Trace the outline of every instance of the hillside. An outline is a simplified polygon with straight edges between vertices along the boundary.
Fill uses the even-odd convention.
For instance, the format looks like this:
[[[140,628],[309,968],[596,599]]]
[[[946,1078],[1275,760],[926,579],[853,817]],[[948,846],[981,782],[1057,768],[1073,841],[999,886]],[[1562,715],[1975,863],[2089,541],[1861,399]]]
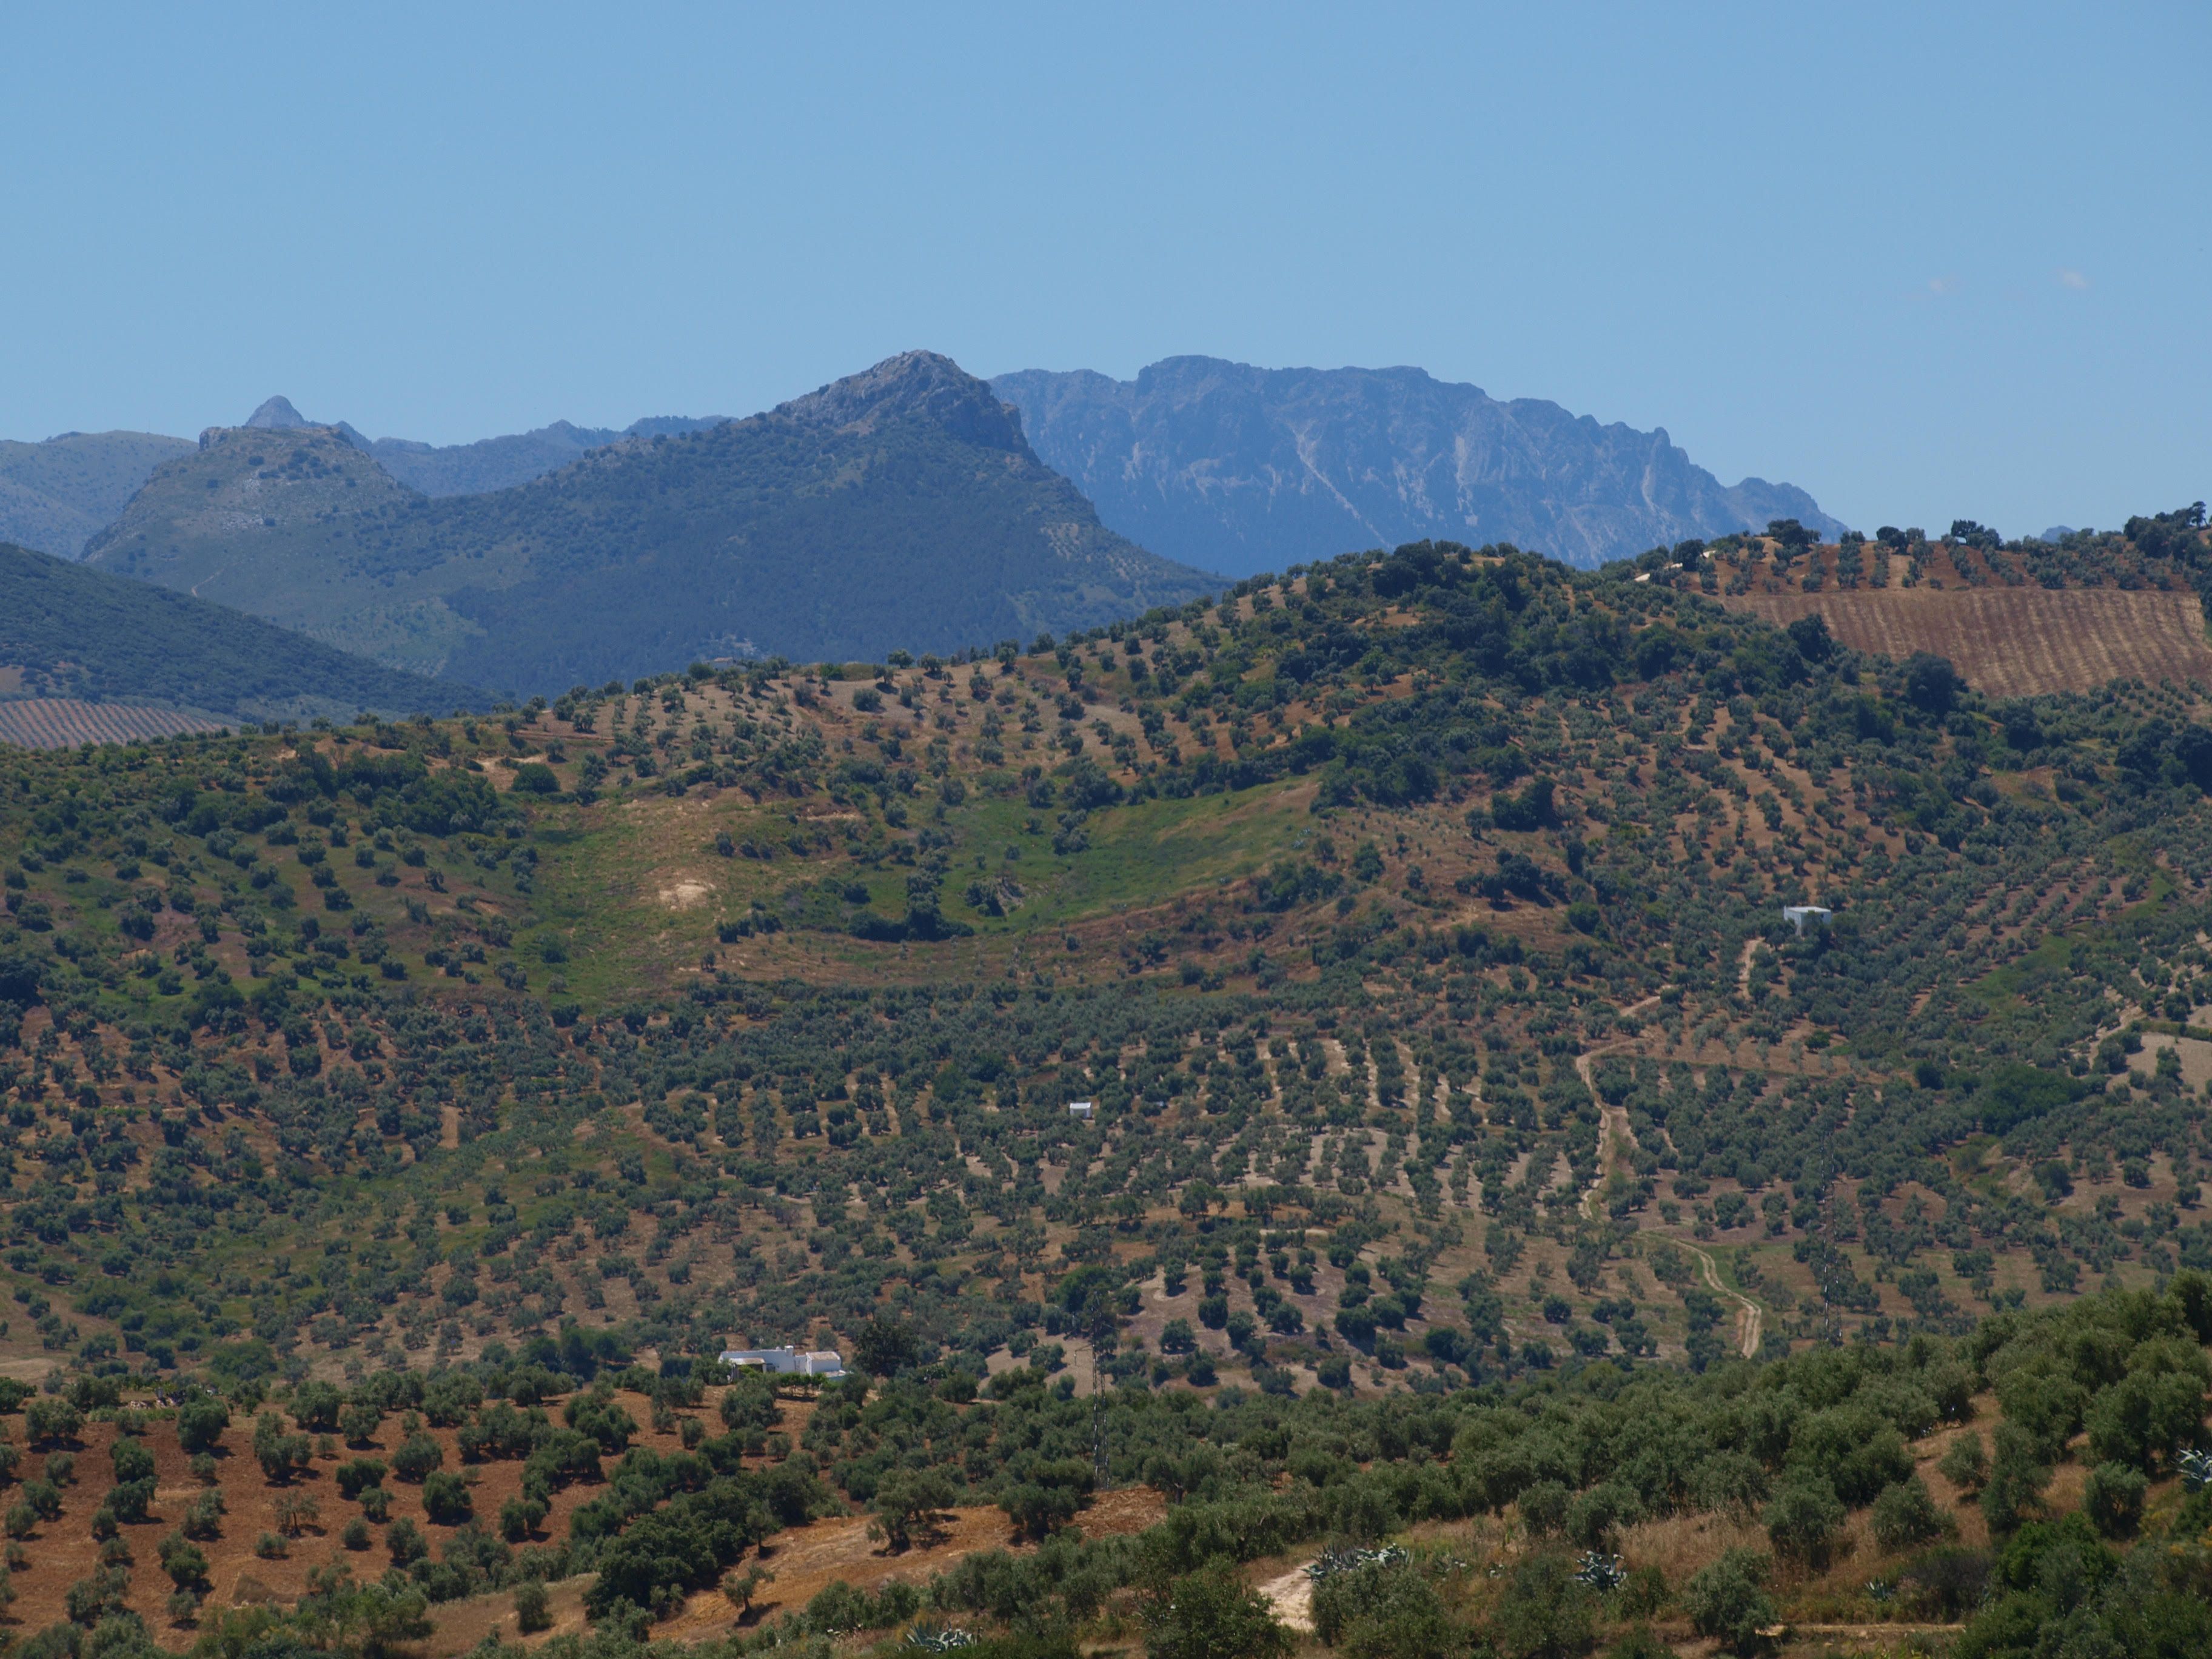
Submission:
[[[0,757],[0,1274],[24,1312],[0,1331],[0,1375],[64,1373],[25,1409],[26,1438],[77,1460],[21,1483],[15,1592],[33,1620],[129,1606],[165,1644],[370,1626],[463,1652],[548,1597],[556,1626],[858,1650],[921,1617],[1069,1646],[1264,1597],[1310,1625],[1297,1651],[1498,1652],[1818,1651],[1905,1638],[2024,1659],[2057,1620],[2118,1653],[2203,1652],[2212,1500],[2191,1461],[2212,1382],[2212,1228],[2202,1209],[2212,1066],[2212,707],[2196,686],[2124,684],[2014,701],[1723,607],[1694,565],[1580,572],[1509,550],[1416,543],[1003,655],[695,670],[481,719]],[[726,1343],[838,1347],[868,1382],[773,1390],[702,1364]],[[2084,577],[2212,556],[2186,514],[2071,550]],[[896,433],[910,416],[860,386],[793,415]],[[882,1528],[881,1554],[855,1556],[853,1510]],[[198,1565],[161,1540],[199,1527]],[[1800,933],[1782,906],[1830,908]]]
[[[36,443],[0,441],[0,543],[21,545],[63,557],[76,558],[90,538],[115,519],[160,463],[190,450],[190,441],[150,434],[119,431],[94,434],[69,433]]]
[[[897,647],[939,651],[1090,625],[1208,591],[1212,578],[1151,556],[1102,527],[1086,501],[1030,453],[1012,412],[945,359],[915,352],[751,419],[599,448],[550,477],[489,495],[426,501],[386,476],[332,428],[211,432],[197,452],[164,467],[87,555],[94,565],[228,603],[390,664],[524,692],[629,677],[676,662],[775,653],[795,659],[879,656]]]
[[[143,736],[181,728],[161,710],[186,716],[183,725],[353,717],[363,709],[398,714],[484,706],[483,695],[465,685],[395,672],[233,611],[21,548],[0,546],[0,698],[115,705],[107,720],[130,721],[123,705],[150,705],[138,727]],[[99,727],[100,716],[85,708],[73,717],[94,721],[82,738],[119,735]],[[18,711],[48,718],[64,712],[58,704],[52,710]]]
[[[1780,537],[1735,537],[1646,556],[1638,562],[1645,577],[1693,586],[1729,607],[1780,624],[1816,614],[1843,644],[1899,659],[1922,652],[1946,658],[1971,684],[1997,696],[2018,696],[2058,690],[2086,691],[2119,679],[2212,684],[2212,644],[2207,643],[2203,597],[2212,591],[2212,569],[2197,541],[2202,506],[2132,520],[2125,533],[2065,532],[2061,540],[2003,540],[1981,526],[1963,520],[1934,540],[1921,531],[1884,526],[1874,539],[1854,534],[1825,545],[1795,526]]]
[[[1200,356],[1164,359],[1125,383],[1091,372],[1028,371],[996,377],[993,388],[1020,408],[1029,440],[1048,465],[1076,483],[1113,529],[1170,559],[1242,575],[1428,537],[1512,544],[1588,567],[1686,538],[1753,529],[1786,517],[1830,534],[1841,530],[1802,489],[1752,478],[1725,487],[1671,443],[1666,434],[1576,416],[1549,401],[1492,399],[1473,385],[1438,382],[1417,368],[1267,370]]]

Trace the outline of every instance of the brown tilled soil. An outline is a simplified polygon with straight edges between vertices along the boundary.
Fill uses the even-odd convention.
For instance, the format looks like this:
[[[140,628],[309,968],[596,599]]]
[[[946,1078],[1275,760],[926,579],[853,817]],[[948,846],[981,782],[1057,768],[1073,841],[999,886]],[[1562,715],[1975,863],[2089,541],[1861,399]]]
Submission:
[[[2207,643],[2202,604],[2194,594],[2138,590],[2021,587],[1934,588],[1917,587],[1740,594],[1721,600],[1727,606],[1783,625],[1817,611],[1838,641],[1858,649],[1901,659],[1920,650],[1947,656],[1973,688],[2002,697],[2088,689],[2118,678],[2212,684],[2212,646]]]
[[[304,1593],[311,1571],[341,1560],[362,1580],[379,1577],[389,1564],[381,1528],[372,1527],[372,1547],[357,1553],[344,1549],[337,1534],[359,1508],[339,1497],[330,1473],[337,1463],[358,1455],[388,1459],[401,1437],[398,1416],[387,1419],[376,1447],[343,1447],[284,1487],[269,1485],[249,1452],[252,1424],[242,1416],[231,1425],[216,1481],[227,1505],[221,1539],[199,1543],[210,1562],[208,1612],[259,1601],[292,1602]],[[757,1599],[755,1619],[799,1608],[836,1578],[871,1591],[895,1577],[921,1582],[972,1551],[1014,1546],[1006,1516],[994,1506],[956,1509],[943,1534],[929,1546],[890,1555],[866,1539],[867,1515],[831,1517],[779,1534],[761,1553],[761,1564],[776,1575]],[[112,1483],[112,1424],[88,1423],[75,1446],[76,1484],[64,1489],[64,1515],[24,1542],[30,1565],[13,1574],[17,1599],[0,1624],[21,1636],[63,1620],[67,1588],[96,1571],[100,1546],[89,1534],[88,1519]],[[173,1623],[165,1606],[172,1587],[159,1565],[157,1546],[201,1491],[170,1421],[156,1421],[144,1440],[157,1460],[155,1519],[122,1530],[133,1554],[128,1602],[166,1648],[187,1647],[196,1632]],[[518,1641],[511,1592],[503,1590],[431,1609],[436,1629],[426,1649],[433,1656],[463,1654],[491,1632]],[[492,1528],[501,1503],[520,1493],[520,1461],[461,1464],[452,1429],[429,1429],[446,1453],[445,1467],[470,1479],[477,1517]],[[1164,1498],[1146,1487],[1101,1493],[1078,1522],[1091,1535],[1137,1532],[1157,1522],[1165,1513]],[[717,1591],[696,1595],[661,1631],[685,1640],[722,1632],[736,1621],[732,1608]],[[320,1516],[274,1560],[256,1554],[257,1540],[277,1530],[277,1504],[296,1492],[315,1498]],[[413,1519],[440,1554],[453,1529],[430,1524],[422,1510],[420,1488],[387,1475],[392,1516]],[[545,1637],[583,1629],[583,1578],[550,1586],[554,1626]],[[572,1513],[604,1488],[576,1484],[556,1494],[539,1540],[565,1538]],[[811,1402],[784,1401],[781,1429],[796,1439],[803,1431]],[[666,1454],[680,1449],[679,1437],[641,1428],[633,1443]],[[650,1407],[641,1396],[618,1395],[617,1400],[644,1426]],[[46,1453],[26,1451],[18,1477],[39,1474]],[[712,1398],[699,1414],[718,1432]]]
[[[216,1480],[227,1505],[221,1539],[198,1544],[210,1561],[210,1609],[270,1600],[289,1602],[304,1592],[311,1570],[343,1559],[361,1579],[375,1578],[390,1565],[381,1528],[373,1527],[371,1548],[356,1553],[344,1548],[337,1534],[359,1508],[339,1496],[330,1471],[353,1456],[386,1461],[402,1437],[398,1415],[387,1419],[375,1447],[340,1447],[337,1457],[318,1459],[287,1487],[269,1485],[251,1453],[252,1420],[236,1413]],[[25,1544],[30,1565],[13,1575],[17,1598],[7,1616],[19,1633],[63,1620],[66,1589],[96,1571],[100,1545],[90,1536],[89,1517],[112,1482],[109,1449],[118,1433],[111,1423],[86,1424],[75,1447],[76,1484],[64,1488],[62,1519],[42,1526]],[[171,1421],[161,1420],[144,1437],[156,1461],[155,1519],[122,1529],[134,1556],[128,1601],[165,1646],[187,1646],[194,1632],[173,1624],[165,1606],[173,1586],[160,1567],[156,1547],[204,1487],[191,1474]],[[521,1493],[520,1460],[462,1464],[451,1429],[429,1429],[445,1452],[444,1467],[470,1480],[477,1518],[494,1529],[501,1503]],[[278,1503],[295,1492],[314,1498],[320,1513],[313,1525],[288,1543],[283,1559],[263,1559],[254,1550],[263,1533],[276,1533]],[[428,1534],[434,1555],[441,1553],[453,1529],[430,1523],[422,1510],[421,1487],[387,1475],[392,1518],[410,1517]],[[579,1483],[556,1494],[539,1534],[542,1540],[565,1537],[570,1515],[604,1488]],[[641,1427],[633,1443],[667,1454],[681,1449],[678,1435],[653,1433],[646,1400],[625,1394],[617,1398]],[[786,1401],[782,1428],[796,1437],[811,1406]],[[46,1453],[27,1450],[17,1471],[19,1479],[40,1473]],[[512,1628],[511,1599],[503,1593],[495,1600]],[[575,1597],[556,1593],[555,1608],[570,1607]],[[703,1410],[709,1432],[720,1432],[719,1419]],[[21,1418],[9,1425],[21,1443]]]

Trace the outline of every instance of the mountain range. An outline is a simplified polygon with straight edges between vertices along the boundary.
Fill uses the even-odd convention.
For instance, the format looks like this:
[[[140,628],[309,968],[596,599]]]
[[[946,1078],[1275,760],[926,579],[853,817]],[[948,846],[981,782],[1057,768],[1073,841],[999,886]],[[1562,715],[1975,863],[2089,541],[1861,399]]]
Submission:
[[[1021,410],[1024,430],[1040,457],[1084,490],[1111,527],[1163,556],[1243,576],[1364,548],[1437,538],[1475,544],[1507,541],[1586,568],[1689,538],[1706,538],[1790,517],[1830,538],[1844,528],[1801,489],[1752,477],[1726,487],[1670,441],[1667,433],[1599,422],[1541,399],[1495,400],[1474,386],[1438,381],[1418,368],[1265,369],[1203,356],[1176,356],[1152,365],[1129,382],[1091,372],[1025,371],[994,379],[993,389]]]
[[[877,659],[899,645],[938,651],[1099,623],[1218,589],[1218,577],[1156,557],[1102,526],[1088,501],[1030,451],[1016,410],[944,356],[913,351],[747,420],[621,438],[530,482],[487,493],[432,498],[410,488],[341,427],[301,424],[290,405],[265,405],[247,427],[210,429],[194,449],[160,465],[120,517],[86,548],[88,563],[230,605],[392,665],[526,693],[645,673],[689,659],[773,653],[803,659]]]
[[[997,377],[992,388],[1017,409],[1033,453],[1087,495],[1106,527],[1173,561],[1242,576],[1363,547],[1429,538],[1513,543],[1587,566],[1693,537],[1705,538],[1790,517],[1828,537],[1844,527],[1802,489],[1753,477],[1726,487],[1658,431],[1601,424],[1540,399],[1503,401],[1412,368],[1263,369],[1206,357],[1167,358],[1125,382],[1090,372],[1024,371]],[[140,433],[67,434],[42,444],[0,443],[0,538],[76,557],[162,463],[188,451],[191,441]],[[428,497],[484,494],[520,486],[624,440],[688,434],[722,424],[726,417],[654,416],[616,429],[556,422],[527,432],[446,447],[390,437],[371,440],[342,420],[332,428],[398,482]],[[245,424],[259,431],[316,425],[279,396],[265,402]]]

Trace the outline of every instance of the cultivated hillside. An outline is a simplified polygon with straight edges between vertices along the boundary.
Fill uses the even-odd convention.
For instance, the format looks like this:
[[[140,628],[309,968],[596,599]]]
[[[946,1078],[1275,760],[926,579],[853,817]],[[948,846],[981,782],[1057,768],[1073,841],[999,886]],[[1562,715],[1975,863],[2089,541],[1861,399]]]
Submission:
[[[1167,358],[1125,383],[1091,372],[1029,371],[997,377],[994,389],[1022,409],[1024,428],[1040,456],[1084,490],[1111,527],[1166,556],[1239,575],[1427,537],[1511,543],[1588,567],[1690,537],[1710,537],[1790,517],[1829,534],[1841,530],[1802,489],[1752,478],[1725,487],[1658,432],[1600,423],[1539,399],[1494,400],[1474,386],[1439,382],[1418,369],[1267,370],[1200,356]]]
[[[115,519],[161,462],[190,451],[191,441],[143,433],[117,431],[95,434],[70,433],[35,443],[0,441],[0,542],[21,545],[63,557],[76,558],[90,538]]]
[[[764,415],[695,432],[623,440],[533,483],[489,495],[426,501],[390,478],[333,428],[217,431],[158,474],[87,556],[94,565],[221,600],[383,661],[526,692],[629,676],[675,661],[772,653],[808,659],[879,655],[898,646],[940,650],[1103,622],[1208,591],[1212,579],[1152,556],[1102,527],[1087,501],[1028,449],[1013,412],[945,358],[915,352]]]
[[[923,1650],[947,1622],[1038,1659],[1200,1632],[1215,1654],[1817,1653],[1893,1643],[2027,1659],[2062,1628],[2087,1652],[2194,1656],[2212,1645],[2212,1491],[2193,1456],[2212,1381],[2212,707],[2195,686],[2127,683],[2018,701],[1723,606],[1696,565],[1579,572],[1508,549],[1415,543],[1003,654],[673,672],[481,718],[0,757],[0,1276],[22,1311],[0,1328],[0,1391],[20,1616],[105,1628],[80,1648],[459,1652],[592,1629],[610,1659],[639,1632],[746,1651]],[[866,1381],[777,1389],[706,1363],[727,1343],[837,1347]],[[2187,514],[2078,550],[2083,570],[2212,561]],[[808,415],[890,433],[908,418],[855,388]]]
[[[0,545],[0,699],[37,700],[40,726],[0,721],[0,728],[19,740],[49,727],[55,737],[71,733],[59,704],[143,706],[144,734],[179,728],[160,718],[160,710],[177,711],[201,720],[350,719],[365,708],[387,714],[441,712],[484,704],[483,695],[465,685],[393,671],[229,609],[27,550]],[[93,724],[75,734],[87,738],[115,735],[86,708],[75,718]],[[110,722],[131,720],[128,708],[118,707],[104,716]]]

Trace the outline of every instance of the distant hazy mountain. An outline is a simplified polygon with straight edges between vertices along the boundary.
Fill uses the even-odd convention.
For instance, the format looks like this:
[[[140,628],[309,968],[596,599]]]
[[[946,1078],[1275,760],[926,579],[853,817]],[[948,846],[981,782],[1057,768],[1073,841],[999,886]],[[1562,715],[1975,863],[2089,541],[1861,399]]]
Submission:
[[[116,517],[160,463],[191,449],[190,441],[126,430],[93,434],[69,433],[40,442],[0,441],[0,541],[66,557],[76,558],[86,542]]]
[[[0,440],[0,540],[71,558],[114,520],[162,462],[191,451],[191,439],[115,430],[99,434],[68,433],[38,443]],[[720,423],[724,417],[655,416],[620,429],[579,428],[563,421],[529,432],[447,447],[391,437],[371,441],[343,421],[335,427],[349,441],[374,458],[392,477],[428,496],[482,493],[512,487],[558,469],[586,453],[627,438],[688,433]],[[283,432],[317,426],[280,394],[264,401],[238,430]]]
[[[399,672],[237,611],[20,547],[0,545],[0,672],[11,689],[23,695],[155,704],[236,719],[350,718],[363,708],[393,715],[486,706],[489,699],[469,687]]]
[[[493,493],[425,499],[335,428],[272,425],[210,430],[194,450],[163,465],[86,555],[94,565],[233,605],[392,665],[525,693],[660,670],[696,659],[776,653],[799,659],[878,659],[894,647],[940,650],[1091,625],[1217,589],[1217,579],[1152,556],[1102,526],[1088,501],[1030,450],[1016,411],[945,357],[915,351],[757,416],[676,434],[630,437],[588,451],[556,473]]]
[[[644,418],[623,429],[580,428],[564,420],[522,434],[503,435],[460,445],[440,446],[397,438],[370,440],[345,421],[336,422],[336,429],[357,448],[373,456],[390,476],[425,495],[441,496],[487,493],[513,487],[551,472],[586,453],[629,437],[681,434],[719,424],[727,416]],[[318,424],[304,418],[285,396],[269,398],[245,423],[248,429],[298,429]]]
[[[579,428],[563,420],[526,433],[442,447],[392,437],[368,442],[345,428],[393,477],[428,496],[479,494],[510,488],[555,471],[585,454],[629,437],[682,434],[720,424],[724,417],[655,417],[641,420],[624,429]]]
[[[1169,558],[1242,576],[1364,548],[1436,537],[1478,544],[1504,540],[1586,567],[1690,537],[1705,538],[1791,517],[1829,536],[1843,528],[1801,489],[1755,478],[1725,487],[1658,432],[1603,424],[1540,400],[1495,401],[1474,386],[1440,382],[1418,368],[1267,370],[1202,356],[1164,359],[1127,383],[1091,372],[1024,371],[997,377],[992,387],[1021,409],[1024,430],[1040,457],[1085,491],[1110,527]]]

